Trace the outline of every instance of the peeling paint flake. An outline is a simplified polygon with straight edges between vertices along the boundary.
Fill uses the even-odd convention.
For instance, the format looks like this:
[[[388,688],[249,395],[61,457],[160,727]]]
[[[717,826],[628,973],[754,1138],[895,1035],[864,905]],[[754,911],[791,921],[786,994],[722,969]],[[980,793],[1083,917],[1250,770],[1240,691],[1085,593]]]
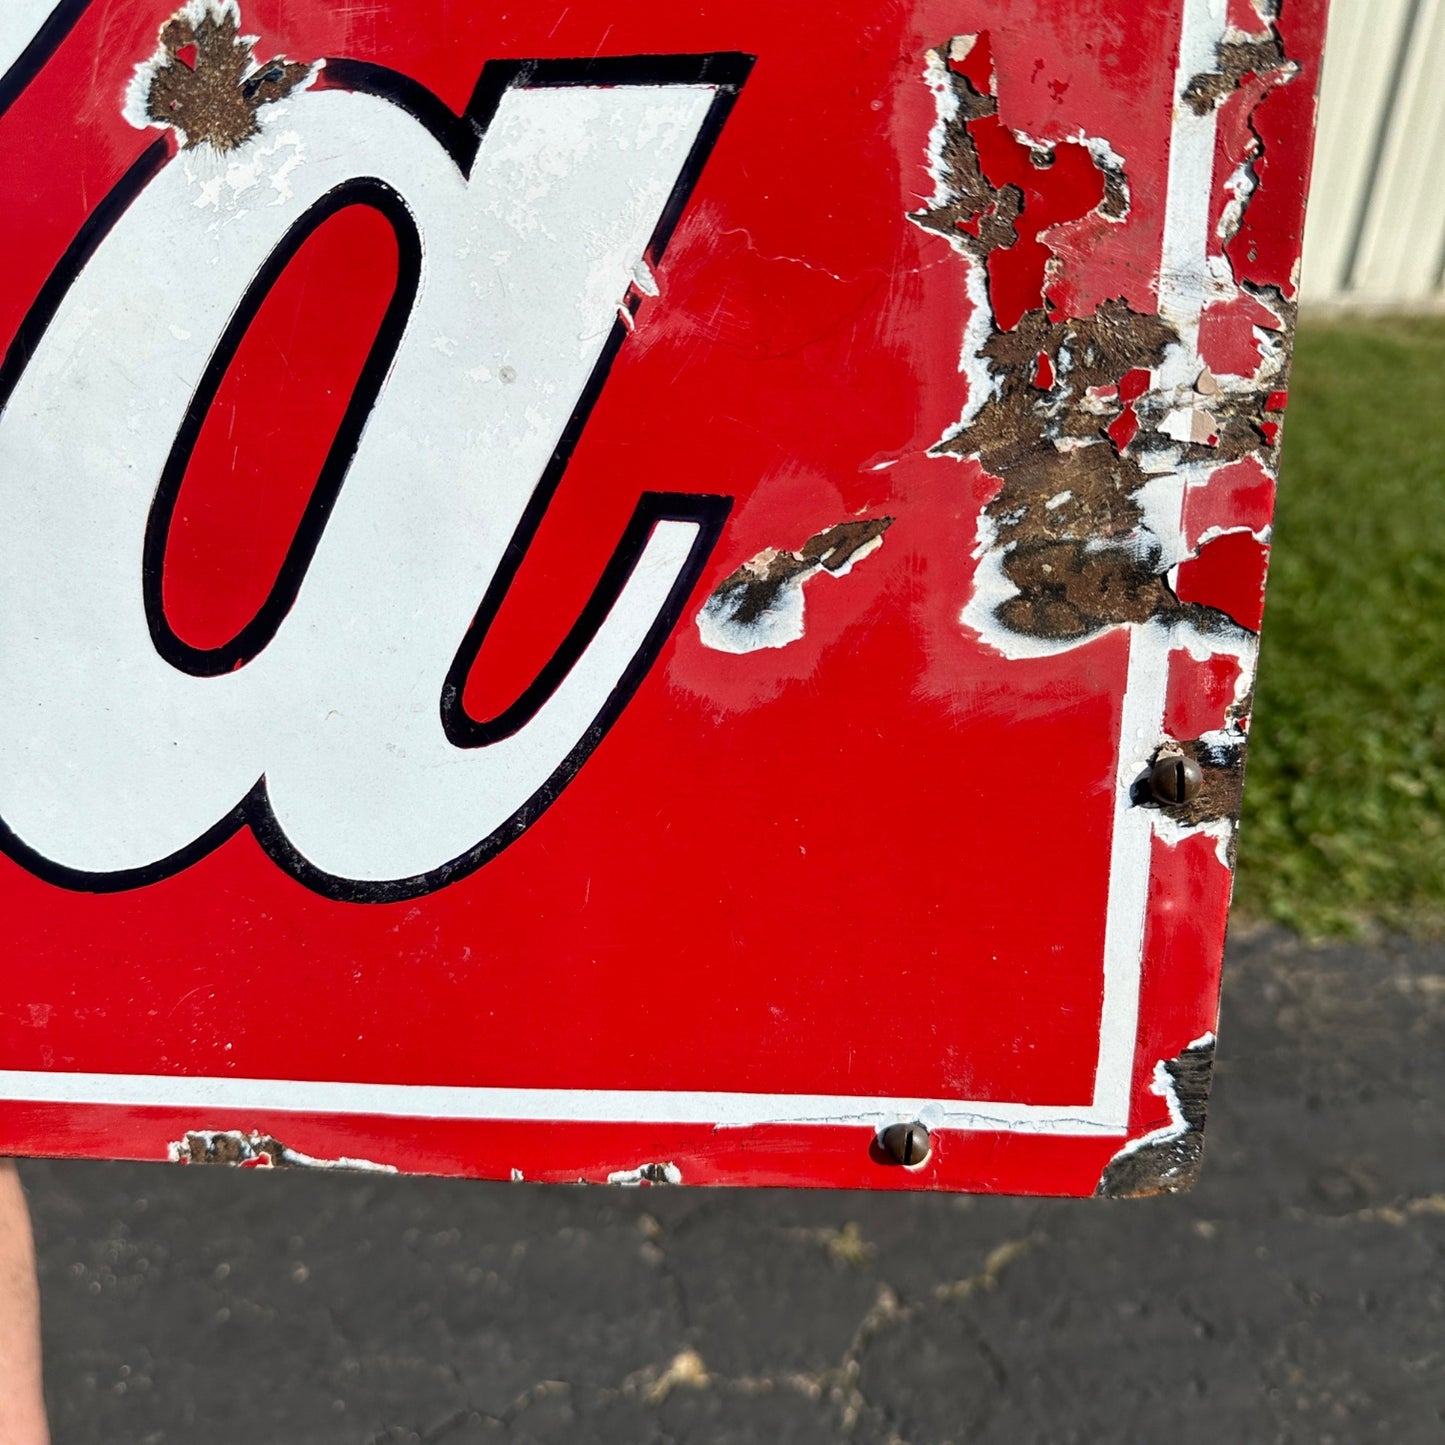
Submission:
[[[610,1173],[606,1179],[609,1184],[627,1187],[650,1185],[677,1185],[682,1183],[682,1173],[674,1163],[648,1163],[633,1169]]]
[[[172,1162],[184,1164],[209,1164],[243,1168],[284,1168],[352,1172],[397,1173],[396,1167],[359,1158],[343,1157],[332,1159],[317,1158],[288,1147],[272,1136],[260,1132],[197,1130],[187,1132],[184,1138],[171,1144],[168,1156]]]
[[[1229,176],[1216,244],[1187,254],[1166,236],[1158,313],[1144,314],[1115,299],[1082,316],[1063,315],[1050,295],[1050,265],[1022,304],[999,305],[1000,254],[1051,240],[1029,226],[1030,206],[1062,212],[1062,198],[1046,199],[1053,178],[1047,168],[1029,191],[1000,182],[996,133],[1003,121],[985,35],[950,41],[932,53],[927,72],[939,115],[929,142],[935,195],[911,221],[944,237],[969,263],[968,294],[976,309],[964,339],[969,392],[958,424],[934,446],[934,455],[973,461],[998,484],[978,516],[974,589],[960,621],[1006,657],[1029,656],[1073,646],[1111,627],[1159,625],[1190,650],[1233,655],[1252,674],[1268,537],[1202,528],[1190,546],[1182,526],[1190,495],[1201,495],[1218,469],[1248,462],[1272,491],[1295,308],[1282,289],[1237,280],[1229,258],[1257,186],[1255,165],[1263,147],[1252,117],[1266,94],[1298,73],[1271,21],[1262,33],[1224,30],[1214,69],[1185,75],[1175,133],[1180,185],[1202,200],[1207,179],[1186,169],[1216,152],[1214,111],[1247,86],[1244,153]],[[1161,836],[1174,841],[1187,829],[1222,830],[1221,857],[1230,864],[1241,790],[1247,718],[1235,717],[1224,735],[1181,744],[1205,769],[1206,787],[1190,804],[1159,810]],[[1109,140],[1094,138],[1086,147],[1103,189],[1095,209],[1122,218],[1130,206],[1125,162]],[[1227,315],[1231,352],[1215,367],[1201,354],[1203,317]],[[1255,340],[1247,373],[1232,338],[1245,324],[1247,307]],[[1069,194],[1088,194],[1075,177]],[[1020,147],[1037,144],[1012,131]]]
[[[939,122],[931,141],[931,164],[937,185],[931,204],[910,219],[944,237],[969,260],[972,277],[986,279],[983,305],[993,310],[989,332],[976,346],[968,404],[958,427],[935,446],[936,455],[973,459],[1002,485],[979,516],[977,592],[963,619],[989,642],[1002,633],[1072,644],[1111,626],[1157,620],[1205,633],[1250,630],[1218,607],[1180,600],[1166,575],[1178,560],[1172,527],[1156,529],[1142,496],[1154,476],[1194,462],[1237,459],[1269,446],[1260,421],[1275,376],[1228,389],[1205,367],[1193,367],[1198,381],[1184,397],[1152,381],[1182,344],[1180,332],[1163,314],[1145,315],[1114,299],[1082,317],[1058,316],[1049,299],[1047,265],[1023,308],[998,306],[999,256],[1047,239],[1027,226],[1028,199],[1017,184],[995,185],[988,160],[999,123],[998,97],[978,85],[989,70],[975,60],[985,37],[973,37],[960,66],[957,40],[934,52],[928,75],[939,99]],[[1094,208],[1117,219],[1127,213],[1130,199],[1122,160],[1109,142],[1097,139],[1084,148],[1102,186]],[[1047,167],[1032,187],[1034,208],[1054,216],[1069,209],[1048,190],[1059,182]],[[1076,177],[1065,184],[1067,194],[1084,194]],[[1018,145],[1038,147],[1020,134]]]

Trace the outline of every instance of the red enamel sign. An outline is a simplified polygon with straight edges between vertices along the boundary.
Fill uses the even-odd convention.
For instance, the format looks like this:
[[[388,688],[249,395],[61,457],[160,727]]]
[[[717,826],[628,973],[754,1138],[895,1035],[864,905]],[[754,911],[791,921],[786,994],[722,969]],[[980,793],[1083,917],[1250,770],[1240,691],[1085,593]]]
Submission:
[[[0,17],[0,488],[0,891],[10,939],[0,983],[0,1152],[368,1166],[542,1180],[729,1182],[1121,1194],[1179,1187],[1197,1172],[1292,324],[1324,0],[1023,0],[818,7],[734,0],[656,7],[233,0],[8,0]]]

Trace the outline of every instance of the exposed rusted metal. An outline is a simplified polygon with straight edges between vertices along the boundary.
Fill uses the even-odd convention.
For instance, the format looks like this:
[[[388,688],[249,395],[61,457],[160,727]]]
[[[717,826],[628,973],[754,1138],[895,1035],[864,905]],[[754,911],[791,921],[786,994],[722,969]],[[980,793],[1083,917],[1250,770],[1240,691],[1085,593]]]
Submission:
[[[1179,823],[1192,826],[1237,817],[1240,810],[1248,740],[1242,731],[1232,729],[1204,739],[1193,739],[1173,744],[1159,755],[1151,773],[1151,790],[1162,811]],[[1161,772],[1172,778],[1181,767],[1192,782],[1180,797],[1169,795],[1167,780],[1162,792],[1158,782]]]
[[[1218,48],[1218,69],[1194,75],[1184,93],[1184,98],[1196,114],[1205,115],[1250,77],[1275,71],[1287,63],[1283,44],[1277,31],[1272,27],[1268,37],[1226,41]]]
[[[1204,778],[1197,760],[1177,748],[1159,754],[1150,773],[1150,787],[1155,799],[1161,803],[1177,805],[1187,803],[1199,793]]]
[[[836,524],[810,537],[796,552],[769,548],[738,568],[718,585],[712,597],[726,620],[744,627],[754,622],[772,607],[785,587],[821,569],[838,574],[893,524],[891,516]]]
[[[1156,1088],[1170,1104],[1171,1126],[1133,1141],[1110,1161],[1101,1177],[1096,1194],[1108,1198],[1137,1197],[1186,1191],[1196,1183],[1202,1164],[1204,1136],[1215,1049],[1212,1035],[1159,1065]]]
[[[838,577],[877,548],[894,520],[890,515],[842,522],[816,533],[794,551],[768,547],[733,571],[716,586],[698,618],[704,642],[725,651],[744,652],[760,647],[784,645],[802,635],[802,585],[821,570]]]
[[[173,127],[184,136],[183,145],[189,149],[205,143],[222,152],[232,150],[260,132],[256,112],[264,105],[286,97],[312,73],[312,67],[278,57],[258,64],[251,39],[241,34],[234,10],[222,8],[204,11],[197,22],[184,9],[165,24],[160,33],[161,58],[151,64],[144,101],[145,113],[152,122]]]
[[[991,387],[988,396],[935,451],[974,459],[1002,484],[982,512],[1014,595],[997,606],[997,621],[1014,633],[1061,640],[1081,639],[1115,623],[1191,623],[1200,633],[1248,626],[1219,609],[1179,600],[1167,576],[1175,560],[1149,528],[1140,493],[1152,477],[1191,461],[1225,462],[1256,454],[1272,469],[1287,344],[1296,310],[1281,292],[1241,287],[1262,300],[1278,322],[1280,342],[1268,347],[1256,376],[1221,382],[1205,371],[1188,399],[1154,384],[1152,374],[1181,338],[1167,317],[1136,311],[1117,298],[1099,305],[1088,317],[1060,316],[1049,301],[1047,267],[1040,300],[1015,320],[1000,315],[991,259],[1030,240],[1020,187],[989,183],[974,131],[998,125],[998,100],[992,89],[985,37],[958,37],[933,53],[954,107],[936,157],[943,184],[941,197],[911,220],[945,237],[980,269],[993,315],[993,330],[977,349]],[[1221,70],[1190,82],[1206,108],[1249,76],[1266,67],[1278,81],[1291,74],[1276,32],[1266,40],[1221,47]],[[1128,211],[1128,188],[1121,165],[1100,148],[1089,151],[1101,188],[1095,211],[1116,221]],[[1059,146],[1045,148],[1015,132],[1015,140],[1043,170],[1054,164]],[[1248,193],[1228,224],[1237,232],[1249,200]]]
[[[998,609],[998,621],[1016,633],[1062,639],[1081,638],[1113,623],[1190,619],[1203,630],[1226,621],[1210,610],[1181,603],[1168,584],[1158,542],[1143,531],[1144,513],[1137,496],[1148,479],[1133,451],[1112,432],[1127,411],[1139,418],[1138,395],[1128,397],[1125,380],[1158,366],[1178,334],[1163,317],[1136,312],[1116,298],[1084,317],[1057,318],[1046,303],[1028,310],[1010,327],[997,326],[979,349],[993,390],[968,423],[936,447],[940,453],[974,458],[1003,484],[984,510],[1004,553],[1003,570],[1017,592]],[[940,152],[946,185],[944,201],[912,216],[915,223],[943,235],[986,272],[991,253],[1018,245],[1022,194],[1017,186],[993,187],[985,176],[972,128],[997,117],[997,98],[957,68],[958,40],[936,52],[957,106]],[[1128,209],[1128,192],[1121,171],[1090,155],[1100,180],[1099,213],[1118,220]],[[1037,159],[1051,165],[1056,149],[1033,148]]]

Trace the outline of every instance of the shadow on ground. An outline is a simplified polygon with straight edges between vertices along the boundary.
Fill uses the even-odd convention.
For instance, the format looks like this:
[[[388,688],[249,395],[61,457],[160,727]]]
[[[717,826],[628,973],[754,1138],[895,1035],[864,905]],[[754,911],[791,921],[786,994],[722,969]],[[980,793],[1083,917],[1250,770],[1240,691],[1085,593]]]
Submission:
[[[1132,1442],[1438,1443],[1445,1435],[1445,1117],[1445,946],[1409,944],[1305,950],[1277,933],[1233,943],[1204,1181],[1192,1197],[1110,1203],[670,1189],[602,1190],[121,1165],[36,1163],[26,1166],[41,1248],[50,1396],[58,1445],[380,1445],[384,1442],[751,1445]]]

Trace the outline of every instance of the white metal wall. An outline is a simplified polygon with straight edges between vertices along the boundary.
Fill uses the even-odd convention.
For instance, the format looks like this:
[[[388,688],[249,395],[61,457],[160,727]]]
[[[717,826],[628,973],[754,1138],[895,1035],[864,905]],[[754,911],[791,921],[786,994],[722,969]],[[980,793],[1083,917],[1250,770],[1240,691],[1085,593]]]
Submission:
[[[1302,297],[1307,302],[1412,307],[1445,303],[1445,0],[1331,0],[1315,160],[1304,247]]]

